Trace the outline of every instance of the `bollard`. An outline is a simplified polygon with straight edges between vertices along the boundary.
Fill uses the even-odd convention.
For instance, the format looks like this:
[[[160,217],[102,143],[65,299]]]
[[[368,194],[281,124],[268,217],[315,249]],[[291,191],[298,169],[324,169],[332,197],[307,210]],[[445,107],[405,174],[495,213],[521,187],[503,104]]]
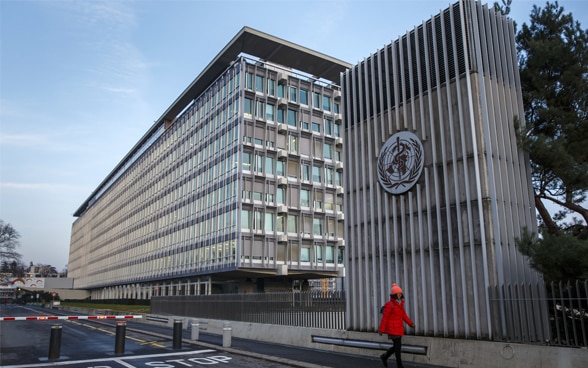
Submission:
[[[223,340],[222,342],[222,346],[225,347],[231,347],[231,334],[232,330],[229,322],[225,322],[223,323],[222,336]]]
[[[199,339],[199,321],[197,320],[192,320],[191,329],[191,340],[194,341],[198,341]]]
[[[48,360],[55,360],[59,359],[60,355],[61,338],[62,332],[62,326],[58,324],[51,326],[50,342]]]
[[[173,349],[181,349],[182,347],[182,320],[174,320],[173,335]]]
[[[115,347],[115,354],[118,355],[124,354],[125,346],[126,321],[117,321],[116,326]]]

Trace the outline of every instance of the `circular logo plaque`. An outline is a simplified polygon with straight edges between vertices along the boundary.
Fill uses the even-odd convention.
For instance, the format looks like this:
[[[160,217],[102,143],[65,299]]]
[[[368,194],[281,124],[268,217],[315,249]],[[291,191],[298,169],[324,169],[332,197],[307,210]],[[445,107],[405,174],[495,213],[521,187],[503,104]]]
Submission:
[[[393,135],[385,142],[380,151],[377,164],[378,181],[383,188],[388,192],[392,194],[401,194],[411,189],[420,177],[424,164],[424,152],[422,144],[419,138],[411,132],[403,131]]]

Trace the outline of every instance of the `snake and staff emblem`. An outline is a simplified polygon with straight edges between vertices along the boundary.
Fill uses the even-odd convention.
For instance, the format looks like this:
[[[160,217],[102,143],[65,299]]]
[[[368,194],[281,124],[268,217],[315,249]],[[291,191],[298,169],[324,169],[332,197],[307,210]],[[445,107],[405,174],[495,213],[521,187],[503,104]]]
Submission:
[[[385,142],[380,151],[377,164],[378,172],[378,181],[387,192],[394,194],[401,194],[409,190],[416,182],[419,178],[424,165],[423,147],[421,142],[415,134],[408,132],[398,132],[392,136]]]

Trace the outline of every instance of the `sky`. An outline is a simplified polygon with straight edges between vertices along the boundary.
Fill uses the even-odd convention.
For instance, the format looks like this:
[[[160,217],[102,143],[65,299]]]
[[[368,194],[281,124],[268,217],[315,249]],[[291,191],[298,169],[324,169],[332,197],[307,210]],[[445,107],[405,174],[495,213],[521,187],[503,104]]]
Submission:
[[[21,235],[18,250],[24,263],[50,264],[60,271],[67,266],[73,214],[152,125],[242,27],[247,26],[353,64],[359,62],[455,2],[443,0],[103,0],[0,0],[0,219],[12,225]],[[514,0],[510,16],[520,26],[528,21],[533,5],[544,6],[546,1]],[[560,0],[559,4],[588,29],[588,0]]]

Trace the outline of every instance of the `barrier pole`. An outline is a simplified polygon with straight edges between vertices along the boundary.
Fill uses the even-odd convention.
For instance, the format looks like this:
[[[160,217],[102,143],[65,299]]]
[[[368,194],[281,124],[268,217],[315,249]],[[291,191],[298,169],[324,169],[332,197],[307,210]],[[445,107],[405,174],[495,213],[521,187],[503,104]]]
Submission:
[[[199,321],[197,320],[192,320],[191,327],[191,340],[194,341],[198,341],[199,339]]]
[[[115,348],[115,354],[118,355],[124,354],[125,348],[126,323],[125,321],[117,321],[116,324]]]
[[[52,325],[51,329],[49,349],[48,360],[55,360],[59,359],[60,355],[61,340],[62,330],[62,325],[56,324],[57,325]]]
[[[182,320],[174,320],[173,335],[173,349],[181,349],[182,347]]]
[[[225,322],[223,323],[222,336],[222,346],[225,347],[230,347],[231,345],[231,337],[232,329],[229,322]]]

